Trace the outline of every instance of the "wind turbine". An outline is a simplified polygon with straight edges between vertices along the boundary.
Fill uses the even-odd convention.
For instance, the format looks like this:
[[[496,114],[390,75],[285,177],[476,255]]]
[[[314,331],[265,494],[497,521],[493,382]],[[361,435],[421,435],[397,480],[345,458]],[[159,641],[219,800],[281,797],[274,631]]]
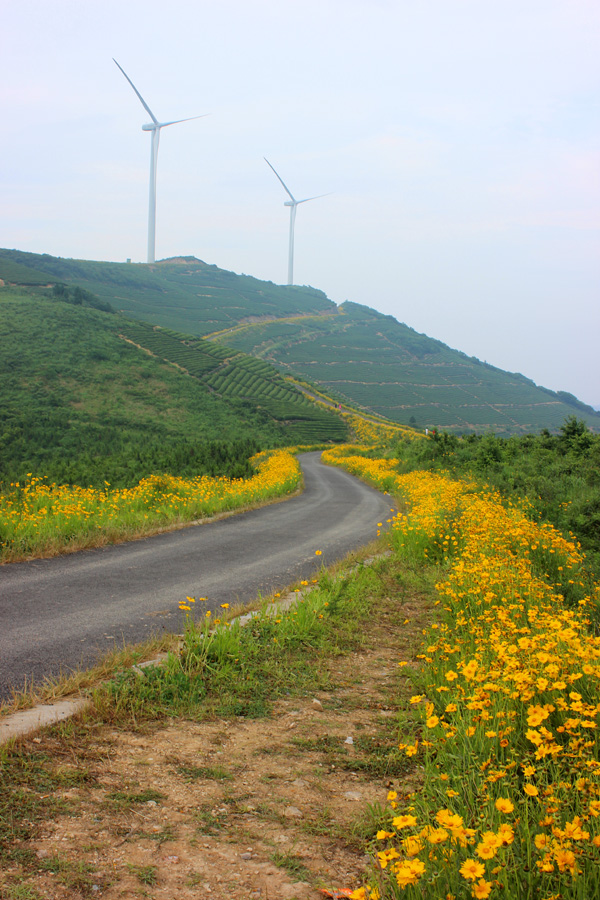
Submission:
[[[155,238],[157,161],[161,128],[203,117],[204,115],[166,122],[159,122],[129,77],[117,61],[113,57],[113,60],[133,89],[145,109],[153,121],[142,126],[142,130],[152,132],[151,143],[151,152],[149,194],[148,235],[148,263],[155,263]]]
[[[301,200],[296,200],[287,186],[269,161],[264,157],[265,160],[276,176],[291,199],[284,202],[284,206],[290,207],[289,253],[288,260],[288,285],[293,285],[293,268],[294,246],[294,235],[296,211],[298,205],[303,203],[329,195],[330,194],[319,195]]]

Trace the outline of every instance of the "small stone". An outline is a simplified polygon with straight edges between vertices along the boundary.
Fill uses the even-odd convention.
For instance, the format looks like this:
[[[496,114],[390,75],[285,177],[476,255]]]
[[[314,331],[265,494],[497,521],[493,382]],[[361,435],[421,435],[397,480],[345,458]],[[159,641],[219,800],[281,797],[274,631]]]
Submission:
[[[299,778],[290,783],[292,784],[291,785],[298,788],[303,788],[307,786],[308,782],[300,778]]]
[[[252,853],[250,852],[245,852],[239,855],[242,860],[248,860],[252,859]]]
[[[358,801],[362,800],[362,795],[355,791],[348,791],[343,794],[345,798],[350,801]]]
[[[157,802],[153,800],[148,800],[150,801],[146,801],[145,805],[150,808],[154,808],[158,806]]]
[[[298,808],[293,806],[289,806],[284,809],[284,815],[289,818],[299,818],[303,816],[303,813]]]
[[[317,710],[323,710],[323,706],[321,702],[317,699],[316,698],[312,700],[312,707]]]
[[[346,744],[353,745],[354,743],[353,737],[352,736],[348,736],[345,740],[344,743]]]

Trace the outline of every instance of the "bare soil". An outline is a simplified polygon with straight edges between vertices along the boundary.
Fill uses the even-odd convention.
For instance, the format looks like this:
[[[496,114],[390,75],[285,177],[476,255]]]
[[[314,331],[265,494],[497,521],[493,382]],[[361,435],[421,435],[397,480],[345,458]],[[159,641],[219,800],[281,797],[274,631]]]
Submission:
[[[107,899],[144,897],[166,900],[209,898],[213,900],[315,900],[323,889],[357,888],[362,882],[368,863],[365,844],[377,823],[369,805],[384,804],[391,785],[407,790],[418,781],[409,761],[397,752],[398,714],[414,691],[409,676],[417,641],[429,615],[424,599],[384,602],[380,618],[366,630],[363,650],[327,662],[333,689],[316,695],[276,702],[271,718],[195,721],[175,719],[128,731],[81,722],[76,742],[50,732],[33,740],[65,770],[87,771],[86,779],[62,792],[65,812],[53,821],[45,821],[26,849],[34,851],[27,864],[10,866],[0,873],[0,897],[55,900],[95,897]]]

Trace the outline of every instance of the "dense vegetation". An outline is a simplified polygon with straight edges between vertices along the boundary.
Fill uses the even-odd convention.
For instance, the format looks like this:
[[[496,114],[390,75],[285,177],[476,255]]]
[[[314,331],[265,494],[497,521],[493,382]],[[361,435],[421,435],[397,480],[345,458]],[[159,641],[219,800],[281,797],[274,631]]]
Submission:
[[[222,270],[191,257],[171,259],[150,265],[73,260],[0,249],[0,279],[7,284],[32,286],[43,292],[68,291],[68,302],[77,302],[85,291],[83,304],[104,303],[136,319],[195,336],[206,336],[273,363],[287,372],[322,386],[325,390],[401,424],[445,428],[457,433],[493,432],[504,435],[533,432],[546,428],[556,432],[567,415],[577,414],[591,429],[600,431],[600,415],[568,393],[540,388],[523,375],[508,373],[455,350],[365,306],[347,302],[339,308],[320,291],[308,287],[282,286]]]
[[[591,433],[583,421],[572,416],[565,420],[557,436],[545,430],[540,434],[503,439],[491,434],[459,438],[447,432],[435,432],[422,441],[402,441],[394,450],[400,460],[399,471],[408,472],[414,469],[447,470],[459,476],[468,475],[484,481],[506,496],[526,497],[536,515],[560,528],[564,533],[575,533],[595,570],[600,571],[600,435]]]
[[[86,293],[52,291],[48,296],[5,287],[0,289],[0,484],[24,480],[28,473],[47,476],[51,481],[100,486],[107,480],[115,487],[132,485],[148,474],[166,471],[176,475],[221,474],[233,477],[249,474],[247,458],[260,448],[345,437],[346,427],[339,417],[310,403],[271,367],[231,350],[228,354],[206,341],[207,353],[186,344],[184,337],[158,336],[165,346],[143,349],[135,344],[148,344],[156,333],[117,314],[90,308]],[[254,382],[247,395],[229,388],[243,380],[244,375]]]

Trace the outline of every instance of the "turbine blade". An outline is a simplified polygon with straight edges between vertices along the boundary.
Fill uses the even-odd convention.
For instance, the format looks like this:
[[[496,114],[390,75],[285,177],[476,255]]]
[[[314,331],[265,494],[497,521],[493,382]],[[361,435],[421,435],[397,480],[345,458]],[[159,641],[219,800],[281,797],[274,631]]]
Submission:
[[[317,195],[313,197],[302,199],[304,200],[297,201],[298,204],[306,202],[308,202],[315,199],[319,199],[323,197],[329,196],[334,192],[328,192],[328,193],[321,195]]]
[[[295,203],[297,202],[291,192],[281,178],[277,172],[268,160],[264,157],[263,157],[278,179],[293,202]]]
[[[160,124],[155,116],[131,80],[117,61],[113,57],[113,60],[131,86],[141,102],[146,111],[148,112],[152,120],[156,125]]]
[[[177,124],[188,121],[208,116],[210,114],[203,114],[198,116],[190,117],[180,120],[176,120],[162,123],[159,123],[161,127],[166,127],[170,125]]]

